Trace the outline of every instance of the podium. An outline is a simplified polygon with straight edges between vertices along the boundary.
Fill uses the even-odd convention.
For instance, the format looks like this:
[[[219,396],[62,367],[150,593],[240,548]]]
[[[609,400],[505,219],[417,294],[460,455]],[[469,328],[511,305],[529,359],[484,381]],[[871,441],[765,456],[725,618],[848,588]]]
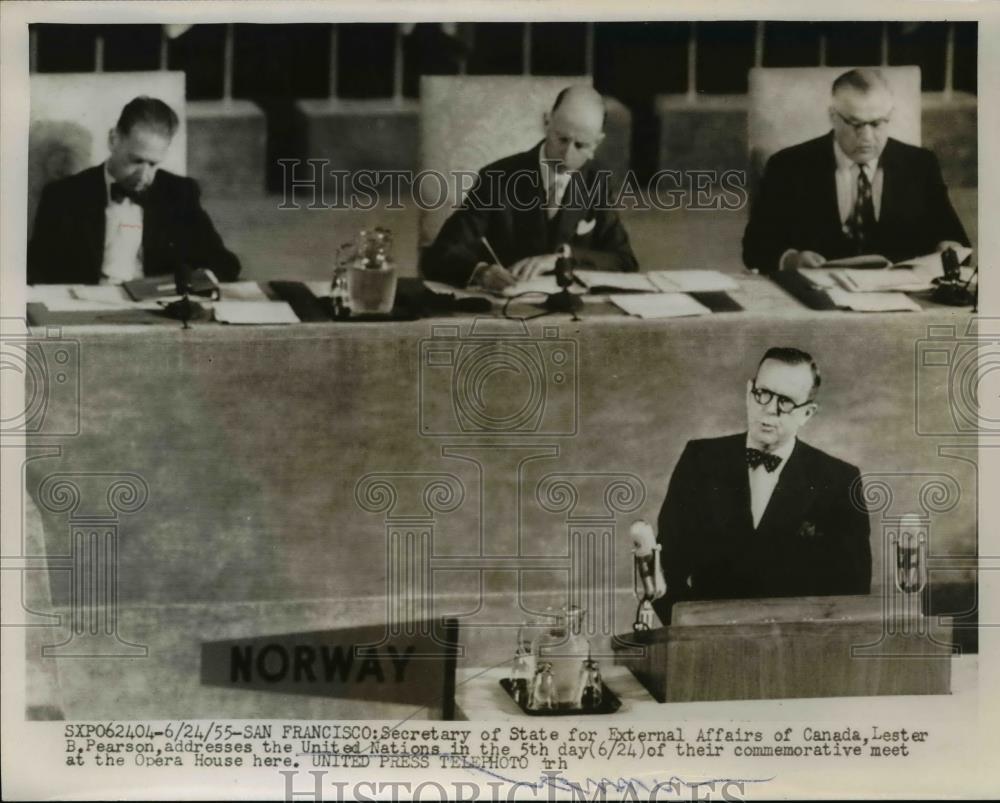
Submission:
[[[951,644],[951,620],[933,621],[920,613],[918,597],[830,596],[766,599],[687,602],[674,605],[671,626],[619,635],[614,638],[615,662],[627,666],[658,702],[676,702],[951,693],[951,658],[958,650]]]

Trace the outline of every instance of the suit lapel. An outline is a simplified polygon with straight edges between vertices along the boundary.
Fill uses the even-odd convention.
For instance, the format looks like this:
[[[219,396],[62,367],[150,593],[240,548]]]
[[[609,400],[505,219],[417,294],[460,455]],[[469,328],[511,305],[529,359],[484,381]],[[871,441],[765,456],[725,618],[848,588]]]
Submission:
[[[84,256],[90,280],[96,283],[100,280],[104,254],[104,246],[106,231],[106,208],[108,201],[104,177],[104,166],[100,165],[92,169],[83,188],[84,195],[79,206],[83,235],[83,239],[81,252]]]
[[[787,464],[782,470],[777,484],[756,530],[759,535],[767,537],[780,534],[797,532],[816,494],[816,489],[804,448],[798,440]]]
[[[749,480],[745,455],[746,441],[746,433],[732,437],[731,451],[723,462],[724,468],[722,482],[730,500],[729,507],[738,533],[753,533],[753,526]]]
[[[513,186],[517,196],[516,208],[512,209],[513,230],[522,241],[518,246],[518,250],[527,254],[540,254],[548,251],[548,220],[544,210],[545,196],[539,162],[540,143],[523,154],[523,163],[518,166],[517,172],[531,172],[532,181],[519,180]]]
[[[828,222],[829,228],[828,237],[835,241],[843,236],[843,230],[841,221],[836,182],[836,161],[834,153],[834,141],[832,130],[825,140],[822,158],[822,170],[826,178],[821,184],[821,191],[818,200],[820,204],[821,214],[820,219]]]
[[[901,192],[906,188],[900,187],[900,181],[905,180],[906,172],[898,170],[898,166],[896,158],[897,152],[894,140],[888,139],[880,159],[880,165],[882,169],[882,189],[880,206],[878,218],[877,230],[881,230],[892,224],[893,212],[899,209],[901,199]]]

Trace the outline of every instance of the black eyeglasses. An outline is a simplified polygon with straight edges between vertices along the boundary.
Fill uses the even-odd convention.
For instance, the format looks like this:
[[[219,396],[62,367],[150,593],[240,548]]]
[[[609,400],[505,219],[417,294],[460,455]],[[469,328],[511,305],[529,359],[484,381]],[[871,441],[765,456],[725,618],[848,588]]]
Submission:
[[[861,121],[851,119],[846,117],[836,110],[834,112],[844,123],[852,128],[856,133],[860,133],[866,126],[871,128],[875,131],[879,131],[889,123],[890,119],[888,115],[884,117],[873,120]]]
[[[806,406],[812,403],[812,399],[802,403],[795,403],[793,399],[766,389],[757,388],[755,378],[752,382],[752,387],[751,392],[756,402],[763,407],[767,407],[772,400],[776,400],[776,404],[779,414],[790,414],[795,410]]]

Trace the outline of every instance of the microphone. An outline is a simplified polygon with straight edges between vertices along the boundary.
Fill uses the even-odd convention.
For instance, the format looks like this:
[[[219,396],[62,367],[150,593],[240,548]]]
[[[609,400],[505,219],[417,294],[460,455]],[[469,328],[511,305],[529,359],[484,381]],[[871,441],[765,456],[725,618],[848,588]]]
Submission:
[[[560,292],[548,295],[545,305],[548,312],[571,313],[574,320],[578,320],[577,313],[583,308],[583,302],[579,295],[571,293],[568,288],[575,282],[573,272],[575,265],[568,246],[563,245],[561,249],[562,255],[556,259],[554,272],[557,285],[561,288]]]
[[[631,524],[630,533],[633,546],[634,580],[634,593],[639,602],[634,625],[634,630],[649,630],[653,625],[654,613],[650,602],[666,594],[666,585],[660,562],[661,547],[656,541],[655,533],[651,525],[642,519]]]
[[[176,248],[171,248],[171,255],[174,266],[175,291],[181,298],[166,305],[164,309],[166,316],[181,321],[185,330],[189,328],[189,321],[207,319],[208,315],[204,307],[198,303],[190,300],[189,296],[192,292],[192,278],[193,272],[190,264],[176,252]]]
[[[941,253],[942,269],[942,276],[936,278],[931,282],[935,285],[932,298],[936,302],[944,305],[955,306],[965,306],[976,305],[977,298],[975,292],[969,290],[969,285],[976,274],[977,268],[965,283],[961,282],[961,269],[957,253],[953,248],[947,248]]]

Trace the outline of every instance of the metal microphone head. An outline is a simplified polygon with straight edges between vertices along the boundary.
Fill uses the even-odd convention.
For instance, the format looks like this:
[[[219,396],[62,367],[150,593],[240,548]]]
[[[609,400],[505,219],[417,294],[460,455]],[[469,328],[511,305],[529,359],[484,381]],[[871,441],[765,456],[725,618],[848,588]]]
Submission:
[[[557,284],[560,288],[566,288],[573,284],[574,279],[573,274],[573,260],[569,257],[562,256],[557,259],[555,265],[555,276]]]
[[[652,526],[644,520],[638,520],[631,525],[630,534],[636,554],[640,556],[644,556],[652,553],[656,542],[655,535]]]

